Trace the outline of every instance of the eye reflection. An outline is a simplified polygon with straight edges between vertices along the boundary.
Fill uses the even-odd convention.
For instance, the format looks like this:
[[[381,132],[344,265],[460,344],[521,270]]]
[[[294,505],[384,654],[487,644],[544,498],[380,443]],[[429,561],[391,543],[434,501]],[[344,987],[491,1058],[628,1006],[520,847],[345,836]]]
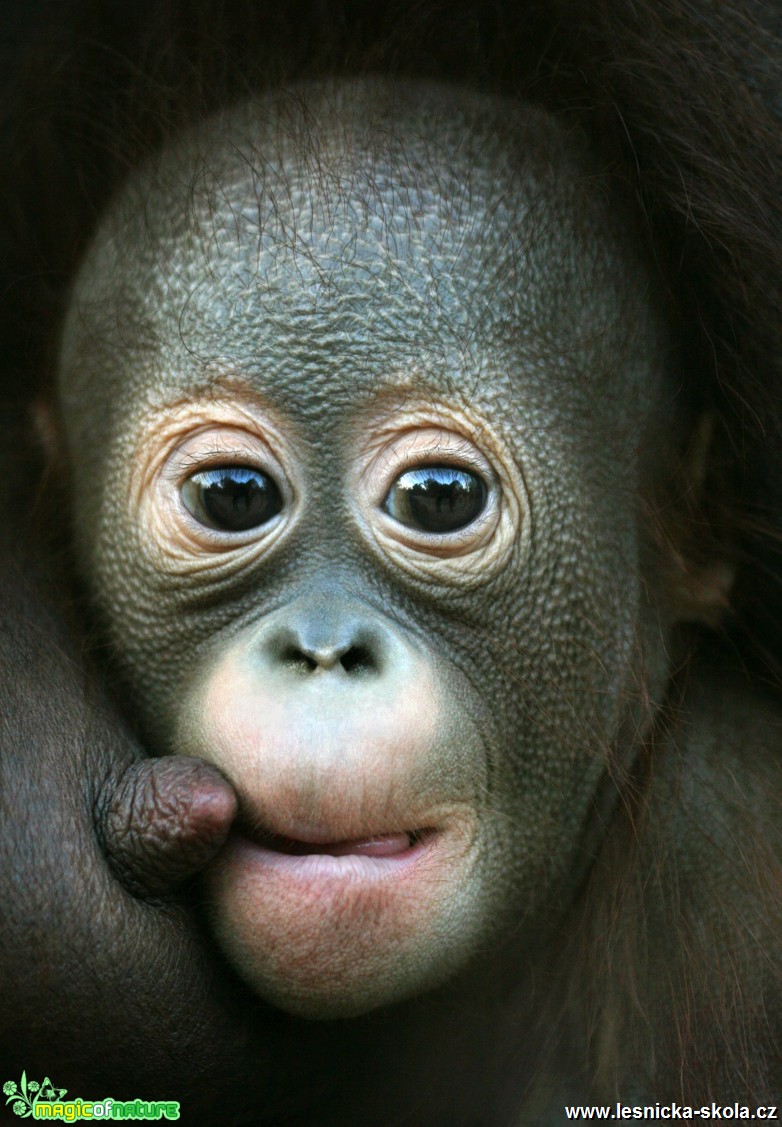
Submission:
[[[423,532],[435,534],[447,534],[460,530],[474,521],[485,508],[488,492],[486,484],[478,474],[460,467],[445,465],[431,465],[411,468],[400,475],[391,486],[383,507],[388,514],[405,526]]]
[[[183,503],[193,517],[206,527],[225,532],[242,532],[259,527],[268,522],[282,510],[283,500],[279,487],[271,477],[259,469],[243,466],[222,466],[204,470],[194,474],[184,482],[181,492]]]

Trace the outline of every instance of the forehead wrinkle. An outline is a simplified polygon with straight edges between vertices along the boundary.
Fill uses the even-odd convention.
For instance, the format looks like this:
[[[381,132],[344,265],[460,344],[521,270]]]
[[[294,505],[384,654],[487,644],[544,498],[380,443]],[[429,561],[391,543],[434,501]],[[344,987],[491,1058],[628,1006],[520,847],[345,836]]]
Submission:
[[[145,319],[148,337],[166,357],[172,383],[181,383],[195,364],[214,363],[285,383],[330,384],[329,395],[342,386],[339,377],[376,379],[414,367],[472,383],[480,367],[475,361],[491,346],[517,354],[520,345],[547,336],[552,350],[566,355],[582,333],[601,329],[592,311],[623,306],[605,287],[611,270],[586,265],[622,248],[606,231],[606,209],[590,182],[596,176],[577,143],[552,119],[535,109],[451,92],[440,92],[440,119],[417,106],[397,118],[369,113],[365,122],[352,108],[344,119],[321,110],[278,121],[275,100],[237,107],[226,120],[209,123],[162,155],[126,195],[121,222],[114,221],[115,259],[100,281]],[[620,286],[628,274],[619,268]]]
[[[371,333],[378,342],[395,342],[405,326],[441,340],[455,334],[463,345],[479,317],[494,306],[511,277],[518,288],[524,250],[511,231],[520,221],[535,179],[526,164],[509,176],[509,157],[498,137],[498,123],[484,133],[473,121],[462,136],[447,119],[444,138],[429,136],[432,126],[425,119],[393,129],[383,121],[359,129],[331,119],[317,132],[278,131],[252,107],[242,112],[251,118],[230,132],[206,128],[185,150],[190,173],[183,173],[181,145],[147,178],[143,237],[130,240],[128,260],[138,259],[139,243],[149,244],[135,276],[142,300],[170,324],[171,297],[178,297],[179,323],[197,347],[231,325],[232,313],[287,346],[299,344],[302,333],[322,335],[326,347]],[[505,247],[515,244],[510,271],[508,253],[497,255],[498,230]]]
[[[492,267],[495,257],[479,253],[496,221],[483,203],[466,208],[426,186],[400,183],[394,169],[385,165],[381,171],[356,164],[349,177],[329,177],[328,190],[310,183],[306,170],[297,167],[245,178],[221,179],[198,214],[194,240],[202,249],[202,264],[193,267],[201,280],[202,298],[194,291],[201,326],[218,310],[223,318],[227,301],[240,299],[244,316],[253,307],[280,343],[299,340],[302,332],[315,333],[331,345],[343,335],[352,339],[397,340],[402,326],[414,326],[418,338],[427,331],[442,339],[457,327],[462,338],[476,319],[476,308],[492,304],[503,276]],[[213,206],[217,191],[224,202],[221,209]],[[495,275],[487,288],[486,272]]]

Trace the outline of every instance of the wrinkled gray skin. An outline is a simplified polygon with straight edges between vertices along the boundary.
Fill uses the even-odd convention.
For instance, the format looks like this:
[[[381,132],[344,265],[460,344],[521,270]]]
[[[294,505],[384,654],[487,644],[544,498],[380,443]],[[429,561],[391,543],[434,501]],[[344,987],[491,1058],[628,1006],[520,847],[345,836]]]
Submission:
[[[679,652],[678,625],[707,615],[724,594],[723,571],[695,576],[649,514],[673,509],[672,467],[700,476],[679,420],[669,337],[648,274],[605,179],[594,169],[578,138],[536,109],[442,88],[370,82],[358,87],[313,85],[238,108],[187,137],[134,177],[106,216],[76,281],[62,346],[59,393],[64,442],[72,470],[78,557],[143,734],[155,751],[203,758],[220,769],[238,794],[239,814],[226,847],[204,876],[210,926],[229,962],[259,997],[306,1019],[352,1017],[358,1036],[355,1116],[377,1113],[390,1090],[405,1114],[450,1122],[559,1121],[562,1101],[600,1087],[586,1065],[587,1020],[568,992],[566,971],[548,981],[552,956],[573,941],[568,926],[618,804],[616,784],[653,740]],[[407,467],[433,463],[473,467],[489,486],[485,514],[455,534],[418,536],[383,509],[390,488]],[[198,470],[233,463],[259,468],[274,478],[283,496],[280,515],[249,533],[213,533],[186,509],[182,486]],[[678,834],[692,834],[690,889],[702,879],[692,811],[678,812],[680,782],[664,772],[654,794]],[[534,1083],[537,1040],[548,1003],[568,1014]],[[710,761],[717,741],[704,728],[694,760],[702,795],[723,791]],[[366,842],[420,836],[410,855],[366,858]],[[644,1042],[628,1073],[643,1096],[644,1084],[655,1052]],[[269,833],[297,841],[305,859],[269,848]],[[352,1036],[341,1022],[331,1038]]]

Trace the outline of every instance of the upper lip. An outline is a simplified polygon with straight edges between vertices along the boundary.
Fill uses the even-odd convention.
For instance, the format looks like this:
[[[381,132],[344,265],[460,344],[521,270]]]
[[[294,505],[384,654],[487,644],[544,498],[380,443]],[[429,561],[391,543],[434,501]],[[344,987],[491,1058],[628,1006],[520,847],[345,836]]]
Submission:
[[[411,846],[433,831],[432,827],[422,827],[413,829],[387,828],[342,834],[326,831],[320,828],[295,826],[282,832],[240,817],[235,828],[240,832],[258,844],[280,852],[296,853],[317,852],[329,853],[329,848],[343,847],[352,843],[367,843],[404,834]]]

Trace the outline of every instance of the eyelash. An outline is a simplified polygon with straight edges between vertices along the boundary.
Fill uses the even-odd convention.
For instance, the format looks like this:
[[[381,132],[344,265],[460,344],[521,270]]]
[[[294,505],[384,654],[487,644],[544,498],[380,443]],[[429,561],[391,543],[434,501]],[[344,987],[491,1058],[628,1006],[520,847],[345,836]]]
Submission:
[[[205,447],[192,454],[187,452],[178,452],[173,464],[174,477],[183,479],[189,477],[195,472],[208,469],[218,463],[235,465],[250,468],[261,468],[259,455],[257,447],[225,445],[216,443],[210,447]]]

